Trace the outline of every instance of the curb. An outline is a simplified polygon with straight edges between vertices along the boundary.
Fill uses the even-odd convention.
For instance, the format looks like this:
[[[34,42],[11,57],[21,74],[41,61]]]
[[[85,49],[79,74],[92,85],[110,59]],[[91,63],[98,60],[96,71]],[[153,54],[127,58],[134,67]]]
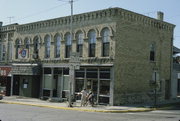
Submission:
[[[145,112],[157,110],[154,108],[143,109],[129,110],[103,110],[99,109],[101,110],[93,109],[87,109],[72,107],[74,108],[67,107],[53,106],[45,105],[33,104],[18,102],[4,101],[0,101],[1,103],[12,104],[24,105],[33,106],[40,107],[49,108],[58,109],[69,110],[78,111],[91,112],[95,112],[110,113],[121,113],[136,112]]]

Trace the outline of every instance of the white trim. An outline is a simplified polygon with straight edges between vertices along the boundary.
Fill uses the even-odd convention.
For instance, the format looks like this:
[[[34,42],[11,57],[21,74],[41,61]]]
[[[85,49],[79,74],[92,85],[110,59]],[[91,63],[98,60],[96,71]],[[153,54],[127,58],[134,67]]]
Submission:
[[[114,66],[114,64],[80,64],[80,66],[99,66],[97,67],[102,66]]]
[[[25,63],[13,63],[12,66],[38,66],[38,64]]]

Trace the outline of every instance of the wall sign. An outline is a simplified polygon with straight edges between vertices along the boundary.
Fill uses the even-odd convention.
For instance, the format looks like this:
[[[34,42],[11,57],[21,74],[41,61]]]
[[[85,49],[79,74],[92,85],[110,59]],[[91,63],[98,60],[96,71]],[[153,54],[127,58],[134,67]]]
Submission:
[[[24,49],[23,47],[23,49],[21,48],[19,49],[18,50],[18,58],[21,59],[27,59],[28,57],[28,49]]]

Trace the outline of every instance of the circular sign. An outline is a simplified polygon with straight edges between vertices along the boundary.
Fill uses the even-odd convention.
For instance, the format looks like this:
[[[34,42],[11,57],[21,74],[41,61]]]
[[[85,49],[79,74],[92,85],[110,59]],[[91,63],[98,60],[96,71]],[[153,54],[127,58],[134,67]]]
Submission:
[[[25,58],[27,53],[26,54],[26,50],[23,49],[21,52],[21,56],[24,58]]]

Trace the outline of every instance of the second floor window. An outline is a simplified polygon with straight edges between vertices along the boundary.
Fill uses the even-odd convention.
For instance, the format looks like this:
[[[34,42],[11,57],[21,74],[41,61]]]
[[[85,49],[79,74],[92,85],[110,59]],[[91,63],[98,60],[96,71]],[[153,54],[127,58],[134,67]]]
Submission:
[[[69,33],[65,35],[65,45],[66,43],[65,50],[65,58],[69,58],[70,56],[71,51],[72,47],[72,44],[71,37],[70,33]]]
[[[150,56],[149,54],[150,58],[150,61],[155,61],[155,44],[151,44],[150,47]]]
[[[22,43],[21,40],[17,40],[16,43],[16,59],[18,59],[18,51],[20,48]]]
[[[37,59],[39,55],[39,49],[40,47],[39,38],[36,36],[34,40],[34,44],[33,42],[34,46],[33,58],[36,59]]]
[[[0,53],[1,57],[0,59],[3,61],[5,60],[6,54],[6,47],[3,43],[1,46],[0,44],[0,50],[1,48],[0,52],[2,53]]]
[[[25,48],[28,49],[30,48],[30,41],[27,37],[25,40]]]
[[[89,57],[95,57],[95,54],[96,50],[95,52],[96,48],[96,32],[93,30],[91,30],[88,34],[89,50]]]
[[[11,60],[12,60],[12,53],[13,53],[12,49],[13,45],[12,47],[12,42],[10,40],[8,43],[8,59]]]
[[[50,52],[51,40],[49,35],[48,34],[45,38],[45,58],[50,58]]]
[[[110,46],[109,48],[110,44],[109,45],[110,41],[110,32],[108,28],[104,28],[106,29],[103,29],[102,34],[102,56],[105,57],[109,56],[109,50]]]
[[[61,37],[58,35],[56,35],[55,38],[55,58],[59,58],[60,56],[60,51],[61,41]]]
[[[78,52],[80,57],[82,57],[83,53],[83,41],[84,37],[82,32],[79,32],[77,35],[77,52]]]
[[[27,52],[28,56],[26,57],[30,57],[29,56],[30,51],[29,53],[30,50],[30,40],[31,39],[27,38],[25,40],[25,48],[29,51]]]

